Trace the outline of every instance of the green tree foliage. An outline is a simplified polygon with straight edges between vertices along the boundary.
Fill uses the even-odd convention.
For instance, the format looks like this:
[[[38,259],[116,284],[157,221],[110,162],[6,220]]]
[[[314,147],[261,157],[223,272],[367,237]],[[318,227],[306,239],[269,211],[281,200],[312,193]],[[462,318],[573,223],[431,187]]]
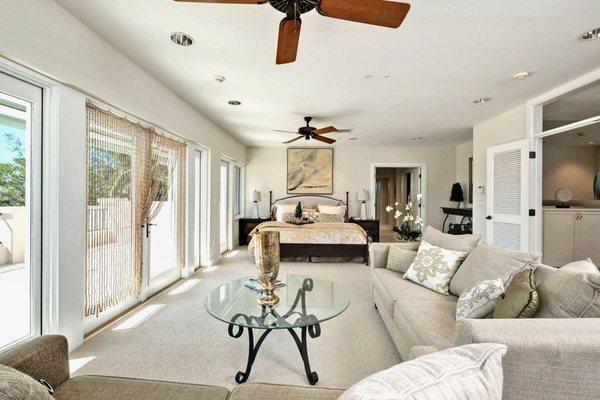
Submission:
[[[26,163],[23,144],[21,140],[12,133],[5,133],[5,137],[9,144],[10,148],[15,155],[11,162],[0,163],[0,206],[7,207],[18,207],[25,206],[26,202]]]
[[[130,199],[131,193],[131,155],[125,152],[113,151],[92,146],[89,153],[88,168],[88,205],[97,205],[97,201],[102,198],[113,199],[117,198],[124,199]]]

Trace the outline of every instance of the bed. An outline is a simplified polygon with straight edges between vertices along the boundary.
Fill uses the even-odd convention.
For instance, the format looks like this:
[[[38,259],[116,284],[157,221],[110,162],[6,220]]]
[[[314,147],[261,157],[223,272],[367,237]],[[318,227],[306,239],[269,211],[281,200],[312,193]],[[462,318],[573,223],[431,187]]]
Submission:
[[[316,195],[296,195],[274,200],[271,191],[270,196],[270,207],[272,219],[257,226],[250,234],[251,239],[248,247],[249,255],[253,258],[254,243],[253,234],[259,231],[278,231],[280,235],[280,253],[283,260],[290,261],[337,262],[358,262],[368,263],[368,251],[370,238],[361,226],[352,223],[342,222],[348,220],[348,203],[349,193],[347,192],[345,201],[328,196]],[[299,202],[302,206],[304,214],[311,214],[311,219],[316,217],[310,213],[317,213],[317,219],[314,223],[303,225],[297,225],[287,222],[281,218],[280,210],[285,209],[292,210]],[[340,210],[344,207],[343,221],[320,222],[327,219],[325,213],[317,210]]]

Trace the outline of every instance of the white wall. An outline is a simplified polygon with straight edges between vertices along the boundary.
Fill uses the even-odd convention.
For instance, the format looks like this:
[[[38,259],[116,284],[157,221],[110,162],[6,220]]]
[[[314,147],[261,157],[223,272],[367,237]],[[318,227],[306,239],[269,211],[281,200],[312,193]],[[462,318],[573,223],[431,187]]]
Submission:
[[[544,145],[543,154],[543,202],[555,203],[554,193],[560,188],[567,188],[573,193],[573,200],[576,204],[582,201],[594,201],[593,184],[597,169],[597,148],[589,146],[564,146]]]
[[[474,216],[473,221],[473,227],[474,233],[486,235],[486,194],[480,194],[476,191],[478,186],[485,186],[487,191],[487,148],[493,146],[511,142],[527,138],[526,129],[526,108],[524,104],[505,112],[477,125],[473,129],[473,151],[474,163],[473,167],[474,193],[473,212]]]
[[[456,152],[454,146],[425,147],[335,147],[334,152],[334,197],[345,199],[345,192],[350,191],[350,216],[357,216],[360,212],[360,204],[357,200],[358,191],[365,189],[370,190],[371,178],[371,164],[376,163],[426,163],[428,176],[427,199],[427,215],[429,224],[441,228],[443,217],[440,207],[449,205],[451,185],[456,180]],[[248,148],[247,159],[247,200],[254,189],[262,192],[261,216],[268,216],[268,192],[273,189],[275,198],[286,197],[287,153],[286,148]],[[247,206],[248,213],[252,211],[250,202]],[[372,204],[375,193],[371,193]]]
[[[244,163],[246,158],[246,148],[112,46],[51,0],[0,0],[1,19],[0,28],[0,55],[10,59],[102,100],[161,127],[210,148],[210,232],[211,240],[209,259],[219,258],[219,162],[222,155]],[[60,261],[60,303],[65,306],[61,309],[59,332],[68,334],[72,345],[77,345],[83,336],[83,282],[85,215],[85,185],[85,163],[85,125],[81,124],[84,113],[84,95],[66,88],[60,92],[59,126],[63,127],[59,137],[60,176],[56,177],[61,195],[59,208],[66,213],[61,218],[57,257]],[[70,237],[67,230],[81,235]]]

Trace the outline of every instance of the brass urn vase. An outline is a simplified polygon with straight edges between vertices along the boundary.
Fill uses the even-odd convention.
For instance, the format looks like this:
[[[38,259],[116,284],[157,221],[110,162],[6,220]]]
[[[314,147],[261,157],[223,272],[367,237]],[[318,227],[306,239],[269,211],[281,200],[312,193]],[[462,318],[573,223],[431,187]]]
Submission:
[[[276,288],[276,279],[279,273],[280,263],[280,236],[279,232],[269,231],[259,232],[254,235],[255,245],[254,253],[258,276],[263,288],[263,292],[257,301],[263,306],[272,307],[278,304],[280,300],[274,292]]]

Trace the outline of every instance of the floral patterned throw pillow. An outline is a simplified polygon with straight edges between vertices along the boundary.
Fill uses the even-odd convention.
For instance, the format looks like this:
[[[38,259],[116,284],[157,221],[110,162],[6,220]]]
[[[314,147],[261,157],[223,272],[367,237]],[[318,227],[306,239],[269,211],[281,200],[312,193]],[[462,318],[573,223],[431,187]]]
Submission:
[[[464,318],[473,319],[482,319],[494,311],[496,305],[500,298],[505,292],[502,279],[487,280],[480,283],[469,289],[460,296],[457,304],[456,319]]]
[[[404,276],[404,278],[414,282],[437,292],[448,295],[449,283],[468,253],[444,249],[433,245],[425,241],[422,241],[416,256],[413,262]]]

